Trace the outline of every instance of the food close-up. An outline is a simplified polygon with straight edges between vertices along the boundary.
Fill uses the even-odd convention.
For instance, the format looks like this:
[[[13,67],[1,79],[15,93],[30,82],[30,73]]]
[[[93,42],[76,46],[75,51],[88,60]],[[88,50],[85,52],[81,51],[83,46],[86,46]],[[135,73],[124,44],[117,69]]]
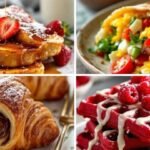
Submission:
[[[149,8],[150,4],[145,1],[142,2],[137,0],[132,0],[130,1],[126,1],[111,5],[105,9],[103,9],[96,14],[80,31],[77,38],[78,40],[77,44],[79,57],[82,62],[87,69],[91,72],[97,73],[118,74],[150,74],[150,66],[149,61],[150,51],[149,47],[150,39],[149,31],[150,33],[150,23],[149,14],[150,10]]]
[[[77,144],[77,149],[82,150],[148,150],[150,146],[150,129],[149,125],[150,111],[150,76],[137,76],[127,77],[123,77],[110,77],[104,81],[99,80],[99,86],[96,84],[93,85],[91,89],[92,93],[90,97],[90,91],[87,96],[80,100],[80,102],[77,107],[77,114],[84,118],[77,117],[77,138],[76,136]]]
[[[63,106],[66,102],[66,98],[72,109],[70,113],[70,119],[73,112],[73,108],[71,107],[73,104],[73,97],[69,96],[71,91],[72,85],[69,78],[65,77],[54,77],[56,76],[48,77],[28,77],[25,76],[21,77],[1,77],[0,80],[0,126],[1,130],[0,135],[0,150],[31,150],[37,148],[37,150],[59,149],[67,147],[73,147],[73,142],[68,141],[73,135],[73,125],[68,127],[68,131],[67,129],[65,133],[69,133],[68,138],[64,139],[66,135],[62,138],[63,142],[60,145],[60,138],[62,135],[63,124],[62,126],[59,121],[61,110],[63,110]],[[45,81],[46,79],[47,81],[46,89],[41,88],[41,83]],[[68,121],[67,115],[64,121]],[[37,89],[35,90],[29,90],[32,85],[32,89]],[[62,91],[61,86],[65,87]],[[73,114],[72,117],[73,120]]]
[[[43,12],[38,9],[45,4],[38,2],[34,9],[31,5],[30,9],[22,2],[24,1],[19,2],[9,1],[2,1],[4,2],[1,7],[0,12],[0,74],[48,74],[69,73],[73,73],[73,40],[71,36],[73,35],[73,25],[72,27],[64,20],[60,20],[57,18],[54,20],[49,21],[43,18]],[[40,13],[41,14],[35,20],[35,16]],[[36,11],[33,10],[36,9]]]

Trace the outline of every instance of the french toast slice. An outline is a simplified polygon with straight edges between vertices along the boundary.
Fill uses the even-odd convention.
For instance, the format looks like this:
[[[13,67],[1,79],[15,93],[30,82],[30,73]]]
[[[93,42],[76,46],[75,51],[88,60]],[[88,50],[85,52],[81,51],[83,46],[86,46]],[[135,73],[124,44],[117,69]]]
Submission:
[[[44,65],[42,63],[38,62],[37,62],[32,65],[26,67],[12,68],[7,68],[9,69],[5,68],[0,68],[0,74],[44,74]]]
[[[40,60],[44,60],[50,57],[50,56],[54,56],[58,54],[61,50],[62,44],[58,42],[60,41],[61,42],[57,36],[58,35],[53,35],[49,36],[49,43],[45,42],[43,42],[43,44],[38,47],[35,47],[24,45],[20,43],[8,42],[9,43],[0,44],[0,66],[5,67],[13,67],[11,68],[25,66],[30,65]]]
[[[50,57],[57,55],[61,50],[62,44],[63,46],[64,39],[58,35],[57,34],[49,35],[45,33],[46,29],[44,25],[37,22],[27,13],[21,8],[17,6],[11,6],[4,9],[0,9],[0,17],[8,15],[9,16],[18,20],[20,24],[20,29],[18,33],[10,40],[4,42],[0,41],[0,66],[5,67],[19,67],[24,66],[31,65],[37,61],[42,61]]]

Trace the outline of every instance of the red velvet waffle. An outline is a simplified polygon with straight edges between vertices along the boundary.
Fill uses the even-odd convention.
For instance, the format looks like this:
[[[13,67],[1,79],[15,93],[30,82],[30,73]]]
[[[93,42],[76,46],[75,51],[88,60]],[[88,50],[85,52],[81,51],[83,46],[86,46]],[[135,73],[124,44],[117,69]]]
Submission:
[[[82,115],[83,117],[87,117],[91,119],[91,121],[87,123],[85,131],[77,137],[78,144],[81,149],[93,150],[98,141],[99,145],[99,149],[110,150],[121,150],[136,149],[146,147],[150,147],[150,125],[149,127],[150,121],[150,78],[140,77],[134,77],[131,81],[115,86],[109,89],[98,92],[96,95],[88,97],[87,99],[82,101],[79,106],[77,110],[78,114]],[[117,137],[113,141],[106,136],[105,137],[106,133],[112,134]],[[79,141],[79,139],[84,139],[86,142],[84,149],[83,146],[82,140]],[[148,101],[149,98],[149,103]]]

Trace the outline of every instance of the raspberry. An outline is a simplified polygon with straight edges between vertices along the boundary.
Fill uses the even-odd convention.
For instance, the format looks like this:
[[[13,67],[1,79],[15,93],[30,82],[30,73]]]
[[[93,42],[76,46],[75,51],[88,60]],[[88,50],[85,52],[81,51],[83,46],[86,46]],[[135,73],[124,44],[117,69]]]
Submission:
[[[135,76],[131,77],[131,83],[140,83],[144,81],[150,81],[150,77],[148,76]]]
[[[150,111],[150,94],[147,95],[142,97],[142,107],[147,110]]]
[[[90,78],[91,77],[85,76],[77,76],[76,79],[77,83],[77,87],[78,87],[85,84],[89,82]]]
[[[144,81],[140,83],[138,87],[138,90],[140,94],[145,95],[150,94],[150,81]]]
[[[56,64],[56,65],[61,66],[63,66],[67,64],[71,58],[71,49],[69,47],[65,46],[63,46],[60,53],[57,55],[53,57]]]
[[[136,103],[139,99],[139,94],[135,86],[133,85],[127,84],[123,84],[125,85],[121,85],[121,87],[118,93],[118,98],[120,101],[121,102],[124,104],[132,104]]]
[[[46,33],[48,34],[52,34],[56,33],[61,36],[63,37],[64,35],[64,31],[62,23],[62,21],[56,20],[55,20],[51,22],[46,26],[47,28]]]

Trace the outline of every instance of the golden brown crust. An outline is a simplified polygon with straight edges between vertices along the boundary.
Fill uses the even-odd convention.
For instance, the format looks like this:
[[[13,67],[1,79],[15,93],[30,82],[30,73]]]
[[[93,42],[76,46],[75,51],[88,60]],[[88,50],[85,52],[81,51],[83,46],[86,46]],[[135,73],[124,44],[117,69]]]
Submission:
[[[13,43],[12,40],[11,40],[1,44],[0,47],[0,66],[7,67],[17,67],[30,65],[36,62],[37,61],[41,61],[49,58],[50,57],[57,55],[61,50],[64,40],[64,38],[56,34],[50,35],[46,34],[46,27],[42,24],[41,24],[36,21],[26,12],[21,8],[17,6],[11,6],[3,9],[0,9],[0,15],[3,16],[7,15],[18,20],[20,24],[20,29],[18,33],[13,37]]]
[[[68,92],[69,88],[69,86],[67,78],[63,76],[54,76],[34,77],[36,76],[32,77],[27,76],[29,77],[20,77],[22,82],[29,88],[33,96],[36,100],[51,100],[62,99],[67,92]]]
[[[44,65],[42,63],[38,62],[34,64],[29,66],[17,68],[12,68],[6,69],[4,68],[0,68],[0,74],[44,74]]]
[[[6,144],[0,145],[0,149],[3,150],[27,150],[48,145],[58,136],[59,132],[59,130],[56,124],[52,115],[49,111],[42,103],[34,101],[33,100],[30,96],[30,94],[29,90],[22,85],[17,78],[7,77],[5,78],[0,79],[0,113],[2,113],[5,117],[9,119],[11,127],[10,130],[10,137]]]

